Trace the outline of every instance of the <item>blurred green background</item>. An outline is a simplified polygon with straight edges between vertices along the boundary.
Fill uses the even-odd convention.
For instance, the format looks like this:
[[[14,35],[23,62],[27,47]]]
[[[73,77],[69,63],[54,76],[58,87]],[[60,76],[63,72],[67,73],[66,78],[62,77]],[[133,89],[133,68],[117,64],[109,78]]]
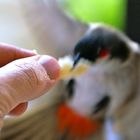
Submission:
[[[61,2],[63,1],[64,6],[65,10],[66,10],[72,14],[75,18],[85,22],[103,22],[111,25],[122,30],[125,28],[126,10],[127,0],[61,0]]]

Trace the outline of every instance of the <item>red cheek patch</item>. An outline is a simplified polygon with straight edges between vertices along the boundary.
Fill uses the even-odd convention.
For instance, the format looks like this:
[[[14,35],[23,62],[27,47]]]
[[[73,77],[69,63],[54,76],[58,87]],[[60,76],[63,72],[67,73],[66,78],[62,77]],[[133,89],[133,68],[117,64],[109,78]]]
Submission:
[[[102,58],[107,57],[109,55],[109,51],[106,49],[101,49],[99,53],[99,57]]]
[[[58,120],[58,128],[61,133],[68,132],[68,136],[69,135],[74,138],[78,138],[82,139],[94,134],[95,133],[98,131],[101,126],[101,124],[99,122],[91,120],[91,119],[81,116],[75,112],[70,108],[64,104],[62,105],[58,108],[57,116]]]

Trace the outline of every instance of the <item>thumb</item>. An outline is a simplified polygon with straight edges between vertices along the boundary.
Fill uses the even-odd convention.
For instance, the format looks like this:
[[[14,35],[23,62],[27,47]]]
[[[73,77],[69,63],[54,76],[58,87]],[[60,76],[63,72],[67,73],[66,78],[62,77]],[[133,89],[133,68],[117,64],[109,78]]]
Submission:
[[[46,55],[41,56],[37,55],[39,56],[35,56],[17,60],[10,63],[1,68],[0,69],[0,114],[1,116],[6,114],[9,112],[20,103],[29,101],[40,96],[46,92],[54,85],[56,81],[59,76],[60,68],[57,62],[57,60],[50,56],[46,56]]]

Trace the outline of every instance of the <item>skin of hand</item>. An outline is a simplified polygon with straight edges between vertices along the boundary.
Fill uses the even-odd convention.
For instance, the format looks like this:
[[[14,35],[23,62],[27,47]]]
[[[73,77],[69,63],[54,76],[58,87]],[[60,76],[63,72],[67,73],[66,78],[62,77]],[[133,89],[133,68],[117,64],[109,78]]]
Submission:
[[[46,55],[37,55],[35,52],[20,48],[10,45],[1,43],[0,46],[0,126],[1,128],[3,124],[3,120],[4,116],[8,114],[13,115],[19,115],[23,113],[27,108],[28,101],[35,99],[44,94],[52,88],[58,80],[60,72],[60,67],[56,59],[50,56]]]

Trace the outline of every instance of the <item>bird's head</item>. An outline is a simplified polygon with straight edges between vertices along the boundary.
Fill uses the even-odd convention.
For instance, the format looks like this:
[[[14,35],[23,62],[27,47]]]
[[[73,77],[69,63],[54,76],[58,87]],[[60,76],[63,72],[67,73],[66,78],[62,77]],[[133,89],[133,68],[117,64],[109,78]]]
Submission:
[[[73,53],[74,61],[74,68],[78,62],[82,59],[85,59],[93,63],[96,63],[104,61],[105,62],[112,62],[112,60],[118,61],[122,63],[127,61],[129,58],[131,54],[131,52],[136,50],[137,52],[137,47],[134,46],[136,45],[129,45],[133,43],[123,34],[117,30],[109,26],[101,24],[92,24],[87,32],[76,45],[74,49],[74,55]]]

